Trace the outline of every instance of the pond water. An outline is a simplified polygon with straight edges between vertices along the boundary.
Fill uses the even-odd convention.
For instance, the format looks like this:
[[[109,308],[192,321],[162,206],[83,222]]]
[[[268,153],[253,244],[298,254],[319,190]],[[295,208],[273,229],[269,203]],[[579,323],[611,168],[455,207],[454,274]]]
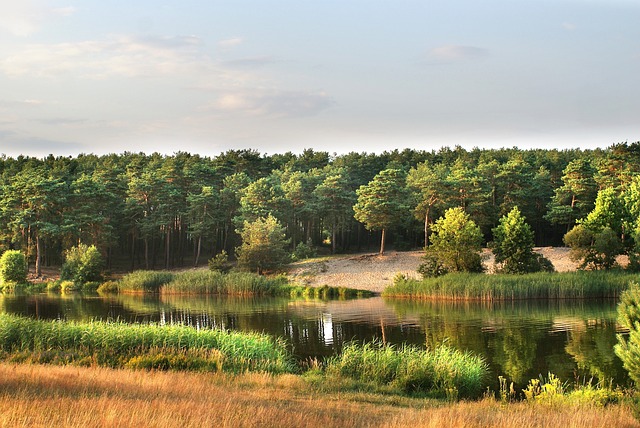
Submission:
[[[488,304],[484,303],[418,302],[377,297],[344,301],[296,300],[277,298],[239,298],[204,296],[138,296],[122,295],[110,297],[95,296],[42,294],[24,296],[0,295],[0,311],[44,319],[88,320],[97,319],[128,322],[181,323],[203,328],[216,328],[262,332],[286,339],[295,357],[301,360],[312,358],[323,359],[339,352],[344,342],[378,340],[396,344],[407,343],[422,346],[432,346],[443,343],[484,356],[490,366],[493,380],[501,375],[523,387],[529,380],[551,372],[566,380],[613,379],[614,383],[626,385],[629,381],[620,361],[613,352],[619,327],[616,322],[616,301],[528,301]]]

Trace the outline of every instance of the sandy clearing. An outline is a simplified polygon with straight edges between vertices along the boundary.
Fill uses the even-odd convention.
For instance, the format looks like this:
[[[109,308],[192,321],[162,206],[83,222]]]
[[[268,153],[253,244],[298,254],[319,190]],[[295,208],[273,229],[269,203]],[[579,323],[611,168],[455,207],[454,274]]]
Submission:
[[[386,287],[391,285],[394,276],[399,273],[415,278],[421,277],[416,271],[421,262],[422,251],[397,252],[391,251],[382,256],[370,253],[332,257],[318,261],[304,261],[292,264],[289,273],[292,279],[313,286],[322,286],[326,284],[331,286],[364,289],[379,293]],[[549,258],[558,272],[572,271],[576,269],[577,264],[569,259],[569,249],[565,247],[540,247],[533,250]],[[485,259],[484,263],[489,273],[493,272],[494,266],[493,257],[490,250],[485,249],[483,253]]]

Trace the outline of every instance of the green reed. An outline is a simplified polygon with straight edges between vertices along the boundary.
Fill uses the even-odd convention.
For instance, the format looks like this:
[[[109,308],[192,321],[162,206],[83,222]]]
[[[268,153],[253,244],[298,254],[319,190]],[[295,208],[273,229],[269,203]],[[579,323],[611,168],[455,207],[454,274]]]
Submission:
[[[122,292],[159,292],[161,287],[173,280],[175,274],[167,271],[155,271],[139,270],[125,275],[118,283],[118,289]]]
[[[105,322],[91,322],[41,321],[0,313],[0,350],[5,354],[5,359],[104,366],[116,367],[153,365],[153,361],[165,362],[174,360],[187,368],[189,358],[200,362],[192,367],[218,367],[231,372],[257,371],[273,373],[292,372],[294,365],[284,343],[264,334],[232,332],[219,330],[199,329],[181,325],[164,326],[152,324],[129,324]],[[141,361],[141,356],[146,356],[148,361]]]
[[[406,393],[416,393],[449,398],[473,398],[481,395],[488,372],[488,366],[482,358],[444,345],[428,350],[406,345],[399,347],[374,342],[363,344],[347,344],[340,355],[328,361],[326,371],[328,377],[336,376],[344,378],[350,378],[366,385],[373,385],[377,387],[387,387]]]
[[[498,274],[494,275],[480,274],[450,274],[439,277],[415,280],[400,276],[395,277],[393,286],[384,289],[383,296],[425,299],[460,300],[481,300],[485,301],[529,299],[575,299],[598,298],[616,298],[627,288],[629,283],[636,275],[620,271],[578,271],[576,272],[550,273],[536,273],[521,275]]]

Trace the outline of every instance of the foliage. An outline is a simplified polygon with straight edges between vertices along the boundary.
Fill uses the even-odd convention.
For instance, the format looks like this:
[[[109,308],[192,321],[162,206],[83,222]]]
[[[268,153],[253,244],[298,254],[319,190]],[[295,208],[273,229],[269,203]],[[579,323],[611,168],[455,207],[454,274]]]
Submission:
[[[578,224],[565,235],[564,240],[565,244],[571,248],[570,255],[571,259],[579,263],[579,269],[592,269],[597,270],[610,269],[616,266],[616,257],[623,252],[623,246],[617,234],[609,227],[605,227],[596,233],[582,224]]]
[[[151,271],[139,270],[125,275],[119,282],[119,290],[122,292],[159,292],[161,287],[171,281],[174,277],[174,273],[163,271]]]
[[[640,385],[640,285],[636,282],[632,282],[628,289],[622,294],[620,302],[618,306],[618,321],[622,327],[629,330],[628,335],[624,334],[618,334],[618,343],[615,347],[616,354],[621,359],[626,370],[637,385]]]
[[[358,199],[353,208],[356,220],[364,224],[367,230],[382,230],[382,235],[380,249],[380,254],[384,254],[385,244],[385,234],[386,230],[398,225],[406,215],[407,209],[405,186],[405,174],[399,169],[385,169],[378,174],[366,185],[362,185],[357,191]]]
[[[455,398],[472,398],[480,396],[488,371],[488,367],[482,358],[445,346],[440,346],[431,350],[422,350],[416,347],[405,345],[400,348],[375,342],[361,345],[353,343],[344,346],[340,355],[331,359],[327,364],[326,372],[329,377],[351,378],[366,384],[372,384],[378,387],[391,387],[406,393],[425,393],[442,397]]]
[[[523,391],[526,400],[530,402],[553,404],[578,404],[604,406],[621,402],[625,396],[622,390],[618,389],[614,389],[601,383],[594,385],[590,382],[584,385],[577,385],[573,388],[566,382],[562,382],[554,373],[549,373],[547,378],[531,379],[527,386]]]
[[[25,256],[21,251],[15,250],[6,250],[0,258],[0,285],[3,285],[7,283],[14,283],[21,284],[27,282],[27,264]]]
[[[222,250],[221,252],[215,255],[215,256],[208,260],[208,268],[212,271],[225,272],[229,271],[231,267],[228,260],[228,255],[226,251]]]
[[[66,253],[65,262],[62,266],[61,271],[61,279],[73,281],[78,284],[83,284],[89,282],[97,282],[103,279],[102,273],[104,266],[104,262],[102,256],[95,245],[88,246],[83,244],[70,248]]]
[[[316,249],[312,245],[310,241],[307,243],[301,243],[297,245],[292,255],[292,260],[295,261],[307,259],[316,257],[317,253]]]
[[[634,278],[634,274],[615,271],[599,271],[589,272],[579,271],[556,273],[541,272],[526,274],[483,275],[466,273],[450,274],[435,278],[425,278],[421,281],[405,278],[396,278],[394,285],[383,290],[383,296],[423,299],[460,300],[480,300],[484,301],[534,299],[616,298],[628,287],[628,282]]]
[[[66,364],[86,364],[113,367],[123,367],[130,363],[134,365],[150,365],[161,354],[168,356],[184,355],[188,359],[196,358],[193,367],[202,367],[198,362],[205,356],[211,360],[212,366],[216,366],[222,357],[223,369],[230,372],[261,371],[273,373],[289,372],[293,370],[291,359],[283,343],[268,336],[255,333],[228,332],[219,330],[197,329],[185,326],[168,326],[98,322],[79,323],[60,321],[42,321],[4,314],[0,314],[0,350],[17,357],[23,355],[30,362]],[[140,356],[148,355],[146,363]]]
[[[242,239],[242,245],[236,249],[239,268],[257,272],[259,274],[266,270],[275,270],[285,265],[289,260],[289,256],[285,249],[288,243],[284,229],[276,218],[269,214],[266,218],[259,218],[252,222],[245,221],[243,229],[240,232]]]
[[[548,270],[550,264],[553,271],[551,263],[542,256],[533,252],[534,240],[533,232],[519,211],[518,207],[514,207],[507,216],[502,217],[498,226],[493,229],[494,240],[490,246],[495,257],[495,261],[499,264],[498,272],[519,274],[524,273],[537,272],[543,270]]]
[[[483,268],[480,253],[481,249],[482,237],[480,229],[461,208],[453,208],[446,211],[444,217],[437,220],[433,228],[432,245],[426,249],[425,264],[420,268],[423,274],[437,275],[449,272],[482,272]]]

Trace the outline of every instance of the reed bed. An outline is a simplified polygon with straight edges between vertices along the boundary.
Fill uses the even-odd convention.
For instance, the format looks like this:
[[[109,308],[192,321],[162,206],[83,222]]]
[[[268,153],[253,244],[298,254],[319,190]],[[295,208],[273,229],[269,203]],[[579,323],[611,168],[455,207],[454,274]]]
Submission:
[[[478,274],[450,274],[439,277],[416,280],[401,276],[395,277],[393,286],[384,290],[383,296],[422,299],[457,300],[476,300],[487,301],[533,299],[578,299],[617,298],[628,286],[629,282],[638,276],[630,273],[618,271],[578,271],[576,272],[550,273],[536,273],[521,275],[498,274],[494,275]]]
[[[375,342],[360,345],[355,343],[346,345],[340,355],[329,360],[326,369],[327,377],[336,376],[353,379],[366,385],[372,385],[379,388],[389,387],[405,393],[417,393],[453,399],[478,397],[482,393],[488,374],[488,367],[482,358],[447,346],[440,346],[430,350],[425,350],[412,346],[396,347]]]
[[[294,365],[284,343],[262,334],[198,329],[185,326],[169,326],[99,322],[95,321],[86,323],[36,320],[0,313],[0,346],[4,359],[16,361],[119,367],[204,370],[209,371],[223,370],[232,372],[261,371],[272,373],[292,372]]]

